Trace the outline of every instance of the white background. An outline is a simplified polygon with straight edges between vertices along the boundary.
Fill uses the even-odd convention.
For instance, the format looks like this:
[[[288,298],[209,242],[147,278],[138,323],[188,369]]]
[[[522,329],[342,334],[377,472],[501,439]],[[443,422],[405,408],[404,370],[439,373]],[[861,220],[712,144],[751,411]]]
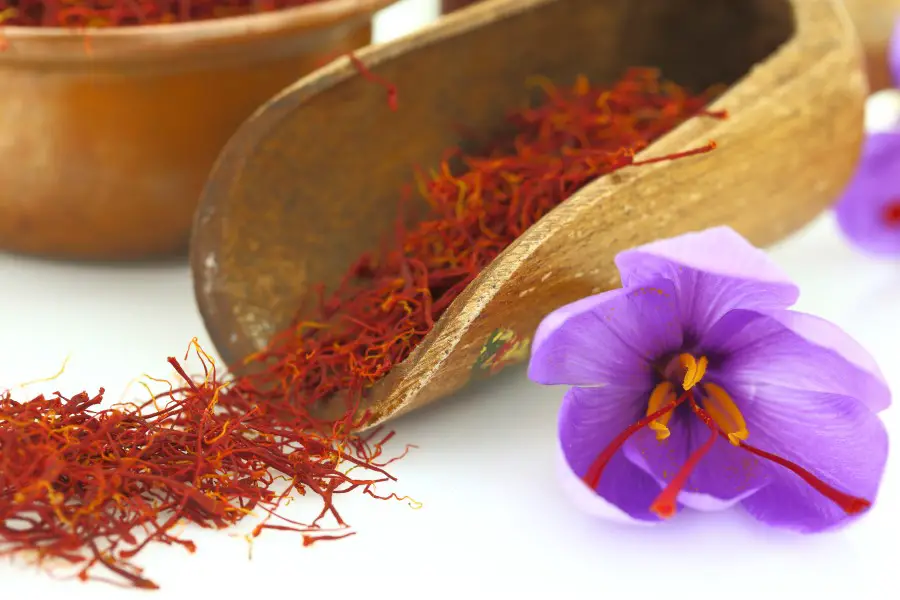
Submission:
[[[878,600],[896,586],[900,540],[900,476],[896,456],[890,459],[879,502],[860,523],[836,533],[805,537],[764,528],[736,510],[722,514],[683,513],[664,526],[637,529],[600,522],[573,509],[555,479],[556,413],[563,390],[530,384],[521,370],[511,370],[492,381],[395,423],[399,441],[421,446],[392,470],[401,480],[394,490],[425,503],[419,511],[400,503],[348,497],[337,506],[360,533],[350,539],[303,548],[298,536],[273,532],[256,539],[250,561],[247,542],[234,532],[189,531],[199,550],[192,556],[177,548],[153,547],[139,557],[148,575],[163,587],[147,598],[318,598],[339,597],[425,599],[436,597],[559,597],[571,593],[602,600],[650,599],[834,598]],[[27,394],[58,389],[66,393],[106,386],[109,400],[121,399],[130,381],[144,373],[167,377],[166,356],[183,353],[192,335],[212,349],[194,302],[187,266],[78,266],[0,255],[0,382],[7,387],[53,374],[70,354],[66,373],[52,384],[28,387]],[[900,263],[861,257],[840,238],[830,213],[772,251],[772,256],[795,278],[804,292],[799,308],[835,321],[875,353],[894,390],[900,385]],[[17,560],[0,560],[0,599],[65,597],[69,600],[137,597],[148,592],[125,591],[99,583],[58,582]],[[379,15],[376,30],[379,41],[395,37],[433,19],[437,1],[405,0]],[[896,408],[883,415],[891,433],[900,430]],[[300,502],[290,507],[299,516],[309,516],[314,506]]]

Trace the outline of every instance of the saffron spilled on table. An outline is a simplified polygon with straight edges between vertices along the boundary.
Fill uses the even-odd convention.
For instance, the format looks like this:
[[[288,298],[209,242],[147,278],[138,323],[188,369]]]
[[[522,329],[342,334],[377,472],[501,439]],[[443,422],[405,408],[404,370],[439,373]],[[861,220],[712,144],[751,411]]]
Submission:
[[[410,498],[379,494],[375,486],[395,480],[388,469],[409,447],[390,458],[384,450],[392,432],[359,432],[371,419],[363,404],[371,388],[416,348],[451,304],[493,259],[541,218],[593,179],[639,163],[634,155],[691,117],[724,117],[706,110],[713,93],[691,94],[649,69],[632,69],[613,85],[593,86],[582,76],[568,89],[541,82],[544,100],[510,115],[514,135],[496,141],[478,155],[452,151],[434,171],[418,173],[417,187],[429,205],[429,214],[413,226],[399,222],[384,250],[360,256],[334,291],[321,290],[318,309],[299,316],[262,351],[246,358],[240,376],[224,375],[194,340],[190,348],[203,374],[190,377],[181,360],[167,359],[181,381],[146,401],[106,408],[101,405],[103,392],[17,401],[8,393],[0,394],[0,555],[31,556],[51,568],[61,562],[73,564],[80,579],[99,579],[98,566],[108,582],[139,588],[157,587],[134,561],[149,544],[177,545],[193,553],[194,546],[175,526],[186,521],[202,527],[228,528],[255,514],[262,518],[252,535],[268,529],[297,531],[305,545],[352,535],[334,502],[342,493],[356,492],[380,499],[417,503]],[[280,509],[293,494],[319,497],[322,507],[307,524],[287,519]],[[713,143],[644,162],[676,159],[712,151]],[[318,409],[331,404],[327,420]]]

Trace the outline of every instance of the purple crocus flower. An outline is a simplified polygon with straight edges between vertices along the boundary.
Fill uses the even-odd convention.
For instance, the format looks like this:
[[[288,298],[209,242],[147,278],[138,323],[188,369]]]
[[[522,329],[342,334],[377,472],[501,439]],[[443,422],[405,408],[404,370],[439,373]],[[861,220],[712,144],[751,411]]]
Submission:
[[[856,171],[836,206],[837,221],[847,237],[861,248],[875,254],[900,254],[900,107],[900,90],[890,89],[881,91],[871,96],[867,105],[867,134]],[[900,20],[889,44],[889,62],[895,87],[900,85]]]
[[[890,405],[891,394],[873,358],[839,328],[817,317],[787,309],[798,299],[799,290],[769,258],[729,228],[721,227],[657,242],[620,253],[615,259],[624,287],[575,302],[548,315],[534,337],[529,377],[537,383],[570,385],[559,414],[559,432],[566,476],[578,484],[575,493],[590,496],[591,509],[607,517],[650,523],[671,516],[680,506],[713,511],[739,503],[753,516],[771,525],[809,532],[831,528],[868,509],[878,490],[888,451],[887,432],[876,414]]]

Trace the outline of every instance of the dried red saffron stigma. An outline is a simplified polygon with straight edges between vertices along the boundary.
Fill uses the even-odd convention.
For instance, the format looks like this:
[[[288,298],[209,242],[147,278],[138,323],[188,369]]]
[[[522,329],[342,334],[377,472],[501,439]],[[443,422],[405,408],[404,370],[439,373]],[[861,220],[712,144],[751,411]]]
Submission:
[[[344,394],[351,402],[363,405],[364,392],[410,355],[450,305],[479,274],[524,231],[582,187],[603,175],[634,164],[634,154],[692,116],[704,115],[710,94],[692,95],[673,84],[660,80],[657,70],[633,69],[613,85],[592,87],[583,76],[569,90],[543,84],[546,99],[536,106],[515,112],[508,118],[516,133],[489,146],[485,152],[470,154],[454,151],[433,171],[419,173],[417,186],[429,209],[423,220],[411,226],[399,219],[393,238],[386,241],[382,252],[363,255],[352,265],[337,288],[327,297],[321,289],[318,311],[296,317],[294,325],[276,336],[267,349],[247,359],[262,369],[244,382],[261,391],[263,401],[298,396],[311,405],[331,402],[334,394]],[[711,150],[709,145],[670,156],[656,157],[652,161],[671,160]]]
[[[351,62],[363,78],[383,87],[387,93],[388,106],[393,112],[399,109],[399,98],[397,89],[395,85],[373,73],[357,56],[351,52],[347,55]]]
[[[837,490],[798,465],[778,456],[751,446],[744,441],[749,435],[743,416],[726,391],[717,384],[702,382],[707,363],[705,357],[696,358],[689,354],[680,354],[669,360],[662,370],[664,376],[677,380],[683,392],[678,398],[662,405],[665,400],[674,397],[671,381],[664,381],[657,385],[648,402],[647,416],[628,427],[600,453],[582,479],[592,490],[598,486],[604,467],[629,438],[644,427],[649,427],[656,431],[658,441],[664,444],[668,436],[667,424],[677,407],[687,400],[692,411],[711,431],[709,438],[689,456],[681,468],[650,506],[650,510],[662,518],[671,518],[676,512],[678,495],[687,483],[691,474],[702,460],[713,448],[720,435],[747,452],[788,469],[823,496],[833,502],[849,515],[861,513],[871,506],[870,501]],[[700,395],[700,404],[694,394]]]
[[[103,391],[92,397],[84,393],[68,398],[39,396],[27,402],[15,402],[8,393],[0,395],[0,554],[19,554],[36,550],[40,559],[55,558],[74,565],[80,578],[87,579],[94,566],[101,566],[117,577],[112,583],[142,588],[156,588],[132,559],[151,543],[175,544],[193,553],[193,543],[176,535],[172,529],[182,520],[210,529],[235,525],[256,510],[266,515],[253,534],[269,529],[301,532],[306,545],[318,540],[339,539],[351,534],[334,504],[335,496],[355,489],[379,499],[397,498],[375,494],[375,485],[395,479],[383,469],[394,460],[380,459],[384,445],[393,434],[357,436],[351,413],[335,421],[327,431],[313,429],[304,405],[278,405],[276,417],[269,407],[260,406],[252,393],[219,380],[214,362],[193,343],[205,373],[202,379],[189,378],[176,358],[168,359],[184,383],[143,403],[101,409]],[[320,496],[322,509],[310,523],[298,523],[277,514],[291,492]],[[328,516],[340,528],[331,533],[319,524]]]
[[[479,154],[449,153],[434,172],[419,172],[418,187],[430,210],[415,226],[398,219],[395,236],[381,252],[361,255],[330,294],[320,288],[318,309],[298,317],[261,352],[245,358],[250,374],[231,379],[221,378],[212,359],[193,344],[204,375],[191,379],[178,360],[168,360],[182,382],[144,402],[108,409],[99,407],[103,396],[38,397],[24,403],[0,394],[0,555],[36,553],[71,563],[86,580],[97,565],[115,576],[115,584],[153,588],[134,560],[150,544],[178,545],[193,552],[193,543],[174,534],[173,527],[182,520],[204,527],[227,528],[256,511],[266,515],[253,534],[269,529],[299,531],[306,545],[349,535],[334,502],[336,495],[356,490],[377,499],[407,501],[395,494],[379,495],[375,486],[394,479],[385,469],[399,457],[382,458],[390,433],[356,433],[370,418],[364,407],[368,391],[394,367],[408,357],[467,285],[522,233],[574,193],[598,177],[635,164],[634,155],[689,118],[704,114],[711,94],[692,95],[670,83],[660,81],[656,70],[634,69],[612,85],[593,87],[582,77],[568,90],[545,85],[546,101],[509,116],[516,135],[498,140]],[[309,524],[291,521],[278,514],[291,493],[314,495],[322,500],[321,512]],[[643,162],[678,159],[713,149],[710,145]],[[668,414],[662,409],[647,418],[647,424]],[[326,530],[322,521],[328,517],[336,526]]]

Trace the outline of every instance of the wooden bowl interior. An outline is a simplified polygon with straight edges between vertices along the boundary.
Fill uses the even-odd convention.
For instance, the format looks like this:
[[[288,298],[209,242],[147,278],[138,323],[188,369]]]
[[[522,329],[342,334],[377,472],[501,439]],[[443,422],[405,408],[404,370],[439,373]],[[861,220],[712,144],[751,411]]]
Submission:
[[[238,169],[216,169],[207,187],[195,230],[194,259],[200,304],[218,351],[230,363],[263,346],[271,334],[288,324],[299,308],[312,305],[311,283],[320,282],[333,287],[360,253],[375,249],[392,230],[402,189],[412,183],[413,166],[433,167],[448,148],[461,143],[461,128],[489,135],[502,130],[507,111],[521,105],[528,94],[526,80],[539,74],[568,86],[579,73],[596,82],[613,81],[629,66],[657,66],[665,76],[697,90],[719,83],[732,84],[794,35],[794,15],[786,0],[569,0],[540,4],[488,27],[478,28],[381,62],[372,70],[398,87],[399,111],[389,111],[384,88],[354,74],[321,85],[311,82],[305,100],[298,102],[291,91],[280,96],[243,128],[258,128],[254,135],[237,135],[227,152],[239,152]]]

